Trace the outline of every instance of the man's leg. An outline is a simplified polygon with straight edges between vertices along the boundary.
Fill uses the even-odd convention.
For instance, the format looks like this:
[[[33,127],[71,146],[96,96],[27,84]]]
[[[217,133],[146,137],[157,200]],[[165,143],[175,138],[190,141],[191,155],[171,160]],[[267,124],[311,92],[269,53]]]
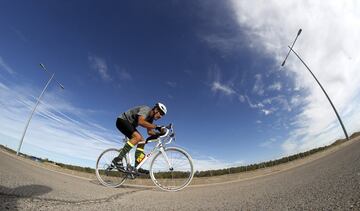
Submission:
[[[135,154],[135,167],[137,167],[145,157],[144,148],[145,144],[140,144],[139,146],[138,144]],[[149,174],[149,171],[141,168],[139,168],[138,171],[139,173],[148,174]]]
[[[141,164],[141,162],[145,157],[144,148],[145,144],[138,144],[137,147],[135,154],[135,167],[137,167],[140,162]]]
[[[136,131],[134,133],[133,131],[132,137],[124,146],[117,157],[113,160],[113,162],[120,163],[125,155],[139,142],[142,140],[142,137],[140,133]]]

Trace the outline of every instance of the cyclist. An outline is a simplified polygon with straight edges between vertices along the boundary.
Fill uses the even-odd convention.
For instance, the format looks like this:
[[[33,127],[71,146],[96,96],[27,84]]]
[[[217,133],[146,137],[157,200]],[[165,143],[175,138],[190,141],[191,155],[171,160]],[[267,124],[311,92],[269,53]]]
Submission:
[[[163,132],[163,128],[153,124],[153,121],[159,119],[167,113],[167,109],[164,104],[160,103],[156,103],[154,107],[151,108],[147,106],[138,106],[130,109],[118,117],[116,122],[116,126],[129,140],[124,146],[117,157],[113,159],[112,163],[118,168],[123,169],[122,160],[125,155],[136,145],[137,145],[135,156],[135,168],[143,160],[145,156],[144,149],[144,144],[137,144],[139,142],[144,140],[142,136],[136,128],[140,125],[141,126],[147,129],[148,135],[159,135]],[[138,172],[141,173],[148,174],[150,171],[140,168],[139,167]],[[155,132],[154,129],[158,130],[160,132]]]

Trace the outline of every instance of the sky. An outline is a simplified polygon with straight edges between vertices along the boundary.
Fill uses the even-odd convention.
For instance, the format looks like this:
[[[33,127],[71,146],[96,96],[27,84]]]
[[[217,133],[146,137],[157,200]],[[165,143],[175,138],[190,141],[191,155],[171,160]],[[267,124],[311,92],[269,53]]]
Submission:
[[[308,65],[325,88],[337,109],[349,135],[360,130],[360,98],[359,49],[356,44],[360,42],[360,4],[356,1],[242,1],[238,0],[212,1],[169,1],[16,1],[1,0],[0,8],[0,144],[17,150],[24,128],[38,97],[52,74],[56,77],[48,87],[31,121],[23,142],[21,152],[63,163],[94,167],[98,154],[110,147],[121,148],[123,136],[115,126],[117,116],[132,107],[140,105],[152,106],[157,102],[165,103],[169,113],[155,124],[162,125],[173,123],[176,133],[176,140],[173,145],[184,148],[192,155],[197,170],[217,169],[250,164],[274,159],[330,144],[345,136],[335,114],[325,96],[308,71],[294,54],[290,54],[285,66],[281,65],[298,30],[303,30],[293,48]],[[49,71],[45,73],[38,64],[43,63]],[[64,85],[65,89],[61,89],[56,81]],[[152,146],[147,146],[144,151],[149,151]]]

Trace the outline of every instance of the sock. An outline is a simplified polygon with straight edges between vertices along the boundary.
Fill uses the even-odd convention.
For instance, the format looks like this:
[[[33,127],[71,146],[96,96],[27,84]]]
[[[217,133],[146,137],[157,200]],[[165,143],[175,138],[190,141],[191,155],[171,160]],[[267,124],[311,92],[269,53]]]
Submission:
[[[141,164],[141,162],[145,157],[144,149],[142,148],[137,147],[135,154],[135,167],[137,167],[140,162]]]
[[[117,163],[119,161],[122,161],[122,158],[132,149],[134,145],[129,142],[131,141],[128,141],[124,146],[120,152],[117,158],[116,159]]]

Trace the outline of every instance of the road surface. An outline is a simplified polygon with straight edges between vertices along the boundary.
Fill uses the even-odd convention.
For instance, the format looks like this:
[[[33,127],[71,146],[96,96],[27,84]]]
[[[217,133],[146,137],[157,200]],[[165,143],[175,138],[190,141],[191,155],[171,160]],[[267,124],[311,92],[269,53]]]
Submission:
[[[0,210],[125,210],[360,210],[360,139],[326,156],[301,166],[288,170],[265,176],[243,181],[236,181],[224,184],[206,185],[189,187],[181,191],[173,193],[164,192],[156,188],[127,186],[115,189],[103,187],[97,181],[62,174],[32,165],[16,157],[0,151]]]

